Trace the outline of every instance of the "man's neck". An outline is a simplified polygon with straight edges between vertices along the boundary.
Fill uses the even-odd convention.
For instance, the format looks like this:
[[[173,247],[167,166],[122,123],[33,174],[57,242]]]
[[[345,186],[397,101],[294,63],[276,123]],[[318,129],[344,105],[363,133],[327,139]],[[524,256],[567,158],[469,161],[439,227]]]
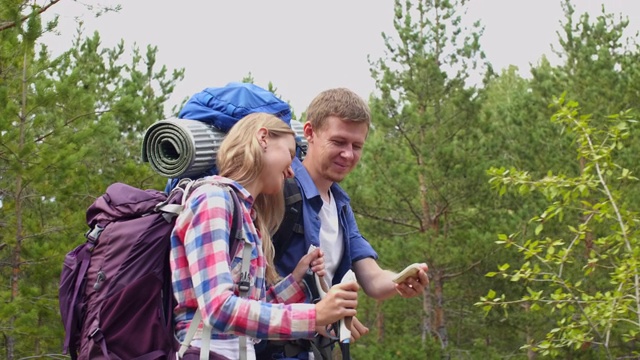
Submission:
[[[330,199],[329,191],[333,183],[332,181],[325,179],[321,176],[313,169],[307,163],[306,165],[304,160],[302,163],[314,183],[316,187],[318,192],[324,201],[329,201]]]

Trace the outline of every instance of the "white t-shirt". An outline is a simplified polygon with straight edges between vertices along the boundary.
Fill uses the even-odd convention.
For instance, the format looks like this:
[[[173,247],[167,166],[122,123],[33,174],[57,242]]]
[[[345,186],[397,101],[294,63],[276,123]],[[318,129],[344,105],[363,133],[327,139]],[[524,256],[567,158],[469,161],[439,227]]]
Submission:
[[[328,202],[323,201],[323,205],[319,213],[321,225],[319,235],[320,247],[324,253],[325,269],[327,273],[326,278],[327,285],[331,286],[333,278],[342,258],[344,248],[342,236],[342,230],[338,220],[337,207],[331,191],[329,193],[330,197]]]

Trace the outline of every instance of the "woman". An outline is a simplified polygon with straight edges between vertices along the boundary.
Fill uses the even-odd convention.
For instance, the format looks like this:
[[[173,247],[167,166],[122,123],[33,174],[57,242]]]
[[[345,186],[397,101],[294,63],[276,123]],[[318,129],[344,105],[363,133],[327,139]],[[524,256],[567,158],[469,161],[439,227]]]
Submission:
[[[171,262],[173,286],[178,305],[175,310],[176,335],[182,341],[196,309],[200,310],[204,323],[213,327],[210,346],[213,351],[232,359],[238,359],[239,340],[237,336],[244,335],[254,339],[289,339],[314,337],[316,326],[326,326],[346,316],[353,316],[356,312],[358,286],[354,282],[335,287],[317,304],[298,303],[305,299],[302,278],[309,268],[324,276],[324,263],[319,248],[303,257],[292,273],[279,281],[273,265],[273,247],[270,236],[278,227],[284,215],[284,208],[282,190],[285,179],[293,176],[291,162],[295,155],[295,134],[283,121],[272,115],[257,113],[247,116],[234,125],[223,141],[218,152],[217,163],[220,175],[206,178],[211,183],[197,187],[185,202],[185,209],[177,219],[171,238]],[[230,255],[228,242],[233,213],[233,200],[228,192],[229,188],[237,194],[243,208],[243,234],[252,244],[250,271],[250,290],[247,298],[241,298],[234,288],[239,279],[242,256],[242,246]],[[248,359],[255,358],[253,342],[249,341]],[[200,342],[194,341],[192,345],[199,346]]]

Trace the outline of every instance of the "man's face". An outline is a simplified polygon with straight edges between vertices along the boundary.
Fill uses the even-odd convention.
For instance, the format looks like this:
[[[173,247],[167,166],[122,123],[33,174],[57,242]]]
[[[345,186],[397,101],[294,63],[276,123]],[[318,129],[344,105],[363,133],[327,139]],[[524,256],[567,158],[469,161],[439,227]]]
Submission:
[[[313,151],[314,167],[318,175],[327,180],[334,182],[339,182],[344,179],[349,172],[355,167],[360,159],[368,131],[368,124],[361,122],[355,122],[344,120],[334,116],[328,117],[322,129],[311,129],[312,136],[308,139],[310,148],[313,147]]]

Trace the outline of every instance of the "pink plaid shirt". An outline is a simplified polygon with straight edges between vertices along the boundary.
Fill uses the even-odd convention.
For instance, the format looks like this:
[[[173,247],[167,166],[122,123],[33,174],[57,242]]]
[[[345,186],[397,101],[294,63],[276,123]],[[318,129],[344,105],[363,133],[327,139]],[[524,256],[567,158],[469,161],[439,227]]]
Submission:
[[[266,261],[262,249],[262,243],[251,216],[253,199],[247,190],[233,180],[213,175],[210,180],[226,185],[236,192],[243,207],[243,234],[252,245],[250,272],[250,288],[248,298],[240,298],[235,286],[239,279],[243,246],[238,246],[231,262],[229,254],[229,242],[233,213],[233,200],[225,188],[219,185],[203,185],[197,188],[186,202],[184,211],[178,216],[171,238],[171,253],[170,260],[173,290],[178,303],[174,311],[178,338],[183,339],[196,307],[200,309],[204,321],[213,327],[212,338],[223,339],[244,335],[259,339],[288,339],[313,337],[315,330],[315,309],[313,304],[299,303],[305,301],[305,293],[291,275],[267,289],[265,282]]]

